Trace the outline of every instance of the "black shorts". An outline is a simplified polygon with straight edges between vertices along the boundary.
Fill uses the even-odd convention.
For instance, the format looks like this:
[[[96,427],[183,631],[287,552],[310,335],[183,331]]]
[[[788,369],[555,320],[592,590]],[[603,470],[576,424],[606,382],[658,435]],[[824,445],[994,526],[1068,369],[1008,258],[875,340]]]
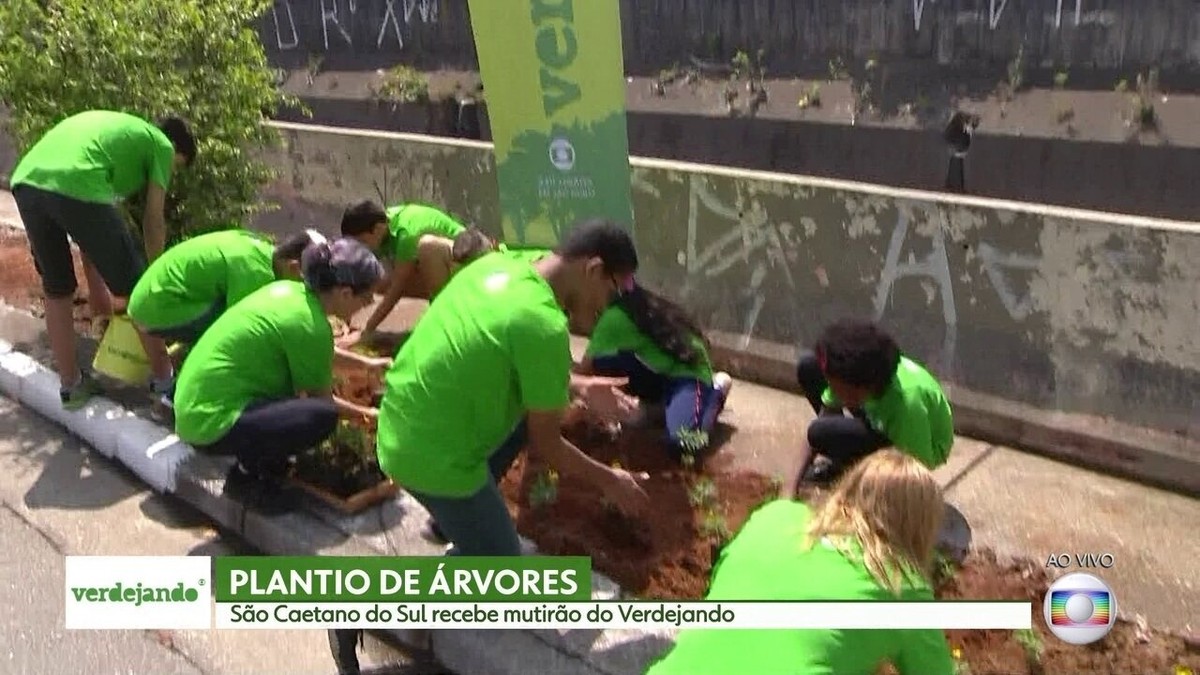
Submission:
[[[25,228],[35,266],[42,279],[43,289],[47,297],[58,298],[72,295],[77,287],[73,258],[68,239],[73,240],[95,267],[114,296],[127,298],[146,267],[145,259],[136,244],[124,218],[114,205],[87,202],[19,183],[11,189]]]
[[[146,328],[145,333],[160,338],[169,342],[178,342],[193,345],[198,342],[200,337],[226,309],[225,299],[221,298],[213,303],[206,311],[196,318],[180,326],[153,328]]]

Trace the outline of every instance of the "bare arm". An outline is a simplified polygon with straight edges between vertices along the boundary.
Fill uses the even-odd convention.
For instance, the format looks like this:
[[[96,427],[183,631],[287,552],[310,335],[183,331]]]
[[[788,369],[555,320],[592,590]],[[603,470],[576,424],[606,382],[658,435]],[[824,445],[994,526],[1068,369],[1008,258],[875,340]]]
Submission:
[[[562,411],[553,411],[529,411],[528,416],[528,426],[531,452],[539,456],[562,474],[574,476],[603,489],[612,479],[612,469],[590,458],[562,436]]]
[[[582,360],[574,364],[571,372],[575,375],[586,376],[594,375],[594,366],[591,357],[584,356]]]
[[[298,392],[298,396],[310,398],[323,398],[332,400],[340,412],[346,414],[373,417],[378,415],[377,409],[361,406],[334,395],[331,389],[328,388],[320,390],[311,390]]]
[[[404,290],[416,267],[413,262],[403,262],[393,266],[388,288],[383,298],[363,327],[363,333],[369,333],[374,332],[396,305],[403,294]]]
[[[142,222],[143,239],[148,262],[155,260],[163,251],[165,247],[166,232],[165,217],[165,190],[160,186],[150,181],[146,186],[145,205]]]

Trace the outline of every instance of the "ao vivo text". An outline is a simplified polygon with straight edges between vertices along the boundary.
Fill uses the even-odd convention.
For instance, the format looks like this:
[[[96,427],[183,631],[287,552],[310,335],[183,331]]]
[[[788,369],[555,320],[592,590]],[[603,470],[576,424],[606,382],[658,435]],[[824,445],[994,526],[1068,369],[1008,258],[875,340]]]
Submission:
[[[1049,554],[1045,564],[1046,568],[1054,567],[1064,569],[1073,567],[1082,569],[1093,568],[1113,569],[1115,562],[1115,557],[1109,553],[1079,553],[1073,554],[1065,553]]]

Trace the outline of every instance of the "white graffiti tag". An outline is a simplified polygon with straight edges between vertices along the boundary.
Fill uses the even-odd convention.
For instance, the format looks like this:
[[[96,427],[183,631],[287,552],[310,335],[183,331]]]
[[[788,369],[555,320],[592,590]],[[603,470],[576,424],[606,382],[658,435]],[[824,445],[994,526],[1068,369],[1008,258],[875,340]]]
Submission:
[[[1020,297],[1011,287],[1006,269],[1031,271],[1038,269],[1039,261],[1035,256],[1001,252],[986,242],[981,242],[976,249],[984,270],[1010,316],[1017,321],[1023,321],[1034,310],[1031,296],[1027,293]]]
[[[299,38],[292,9],[289,0],[283,0],[282,3],[277,2],[272,5],[272,15],[277,41],[277,46],[279,50],[284,51],[296,48],[299,44]],[[291,36],[289,40],[285,41],[282,36],[282,28],[280,18],[280,5],[281,3],[286,16],[286,20]]]
[[[894,285],[898,280],[911,277],[922,277],[932,280],[938,287],[941,298],[945,333],[942,355],[943,366],[948,369],[953,368],[957,336],[957,316],[950,269],[945,246],[945,214],[941,213],[942,225],[934,229],[931,239],[932,249],[928,256],[919,261],[910,250],[908,261],[901,262],[900,258],[910,227],[910,216],[907,209],[900,209],[897,223],[893,231],[874,299],[875,321],[882,320],[891,298]]]

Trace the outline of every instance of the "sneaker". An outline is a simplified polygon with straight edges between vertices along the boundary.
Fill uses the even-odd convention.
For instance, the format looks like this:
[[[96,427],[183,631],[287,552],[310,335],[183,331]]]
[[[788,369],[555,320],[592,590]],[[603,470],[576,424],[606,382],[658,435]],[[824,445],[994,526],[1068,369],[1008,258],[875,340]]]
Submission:
[[[820,486],[828,486],[833,484],[844,472],[847,467],[843,463],[835,462],[822,456],[815,459],[810,465],[804,476],[804,481],[808,483]]]
[[[722,371],[714,374],[713,376],[712,383],[714,388],[720,391],[726,396],[728,396],[733,386],[733,378],[726,372]]]
[[[100,392],[99,384],[94,380],[89,372],[83,371],[77,383],[69,387],[60,387],[60,399],[64,410],[74,411],[83,407],[92,397]]]
[[[167,409],[173,410],[173,397],[175,389],[175,378],[174,376],[164,379],[152,379],[150,383],[150,390],[152,394],[156,396],[159,403]]]

